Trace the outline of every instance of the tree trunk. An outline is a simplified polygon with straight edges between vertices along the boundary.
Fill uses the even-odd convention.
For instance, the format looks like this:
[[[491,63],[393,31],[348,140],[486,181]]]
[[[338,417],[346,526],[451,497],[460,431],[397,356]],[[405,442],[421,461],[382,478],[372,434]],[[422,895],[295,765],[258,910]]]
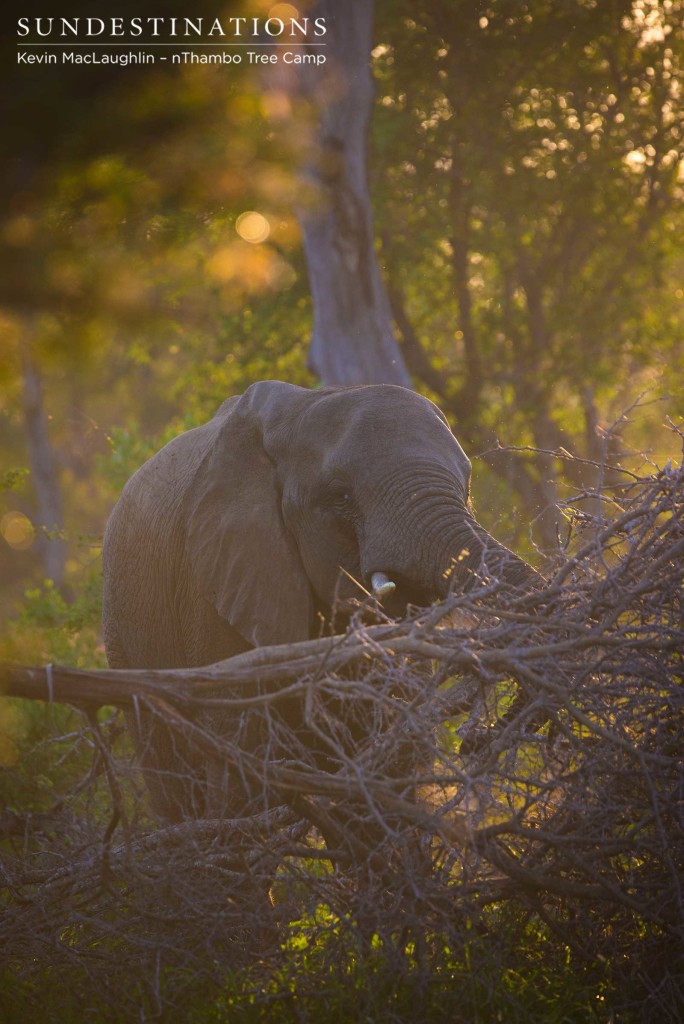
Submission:
[[[472,430],[472,421],[478,416],[483,382],[479,342],[473,318],[473,306],[469,280],[469,258],[471,247],[471,202],[468,185],[461,167],[461,144],[455,138],[451,147],[452,163],[450,178],[450,208],[452,216],[452,271],[454,290],[459,312],[459,324],[463,339],[463,383],[458,398],[461,420]]]
[[[314,156],[305,169],[305,177],[311,188],[311,202],[299,211],[314,307],[314,326],[308,364],[324,383],[340,385],[392,383],[411,387],[411,381],[394,333],[391,313],[375,249],[366,167],[367,132],[374,94],[370,63],[374,6],[373,0],[319,0],[310,16],[326,18],[326,75],[320,67],[303,66],[298,83],[319,113]]]
[[[43,401],[43,392],[40,370],[33,358],[29,342],[22,347],[23,401],[26,443],[33,488],[37,505],[35,525],[44,528],[38,542],[45,576],[60,586],[63,580],[66,555],[66,544],[62,538],[50,538],[46,531],[60,531],[63,526],[62,498],[59,483],[59,470],[54,450],[49,439]]]

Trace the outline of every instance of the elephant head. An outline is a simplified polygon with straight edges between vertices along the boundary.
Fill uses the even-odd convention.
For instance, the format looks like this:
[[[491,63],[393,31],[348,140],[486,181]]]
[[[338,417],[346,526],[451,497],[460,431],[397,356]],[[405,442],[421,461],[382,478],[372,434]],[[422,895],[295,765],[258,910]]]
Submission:
[[[274,381],[255,384],[241,396],[227,400],[211,421],[174,439],[130,479],[108,524],[104,547],[104,635],[112,667],[188,667],[220,660],[253,646],[304,640],[320,633],[322,615],[329,622],[373,595],[391,617],[401,615],[409,603],[425,604],[455,589],[469,590],[485,575],[524,588],[536,586],[540,578],[531,567],[496,541],[474,520],[469,503],[470,463],[437,406],[412,391],[389,385],[312,390]],[[198,806],[191,788],[169,795],[168,781],[178,761],[177,747],[161,726],[147,724],[137,739],[158,813],[167,818],[178,817],[184,808]],[[235,742],[253,743],[245,732]]]
[[[474,520],[469,503],[470,463],[437,406],[420,396],[400,387],[385,385],[309,391],[280,382],[262,382],[251,387],[239,400],[226,403],[214,422],[212,447],[192,478],[185,509],[189,562],[205,597],[253,645],[307,638],[316,630],[315,613],[330,616],[333,606],[343,609],[372,592],[390,614],[402,614],[408,603],[425,604],[454,590],[469,589],[484,575],[524,587],[540,579],[532,568],[496,541]]]

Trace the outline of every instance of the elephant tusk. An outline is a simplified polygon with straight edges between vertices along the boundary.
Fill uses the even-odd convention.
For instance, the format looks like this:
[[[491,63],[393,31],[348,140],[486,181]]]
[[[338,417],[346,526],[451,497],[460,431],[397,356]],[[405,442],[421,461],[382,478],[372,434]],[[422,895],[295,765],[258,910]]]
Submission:
[[[371,578],[371,585],[373,594],[379,601],[390,595],[396,588],[396,583],[390,580],[386,574],[381,572],[375,572]]]

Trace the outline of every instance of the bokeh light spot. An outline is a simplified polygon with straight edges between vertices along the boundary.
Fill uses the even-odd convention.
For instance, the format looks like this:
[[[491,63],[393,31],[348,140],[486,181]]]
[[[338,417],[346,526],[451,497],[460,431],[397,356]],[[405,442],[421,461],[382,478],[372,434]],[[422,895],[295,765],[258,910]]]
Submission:
[[[270,233],[270,224],[266,217],[255,211],[247,211],[239,216],[235,226],[237,232],[243,240],[252,243],[260,243],[266,240]]]
[[[25,550],[31,547],[35,537],[35,531],[33,525],[26,515],[17,511],[10,511],[5,514],[0,521],[0,533],[9,546],[17,550]]]
[[[300,17],[298,9],[294,5],[287,3],[277,3],[268,11],[268,19],[272,18],[279,19],[286,22],[290,19],[297,19]]]

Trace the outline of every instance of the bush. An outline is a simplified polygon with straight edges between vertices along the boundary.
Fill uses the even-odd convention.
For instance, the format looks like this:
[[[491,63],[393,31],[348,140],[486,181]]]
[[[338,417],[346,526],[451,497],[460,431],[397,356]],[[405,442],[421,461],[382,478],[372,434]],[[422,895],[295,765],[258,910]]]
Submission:
[[[400,623],[354,624],[344,637],[246,653],[215,669],[118,675],[54,668],[53,692],[83,701],[85,718],[53,744],[54,799],[49,807],[25,786],[20,803],[2,816],[5,892],[0,926],[5,972],[0,1000],[6,1014],[43,1020],[286,1021],[569,1021],[672,1022],[684,1016],[683,908],[684,838],[682,804],[684,472],[670,469],[613,494],[614,518],[591,521],[540,593],[516,597],[489,578],[470,596],[455,596]],[[192,820],[156,828],[147,817],[118,715],[93,710],[99,700],[131,707],[134,690],[140,707],[160,716],[204,762],[217,757],[245,779],[254,807],[240,819]],[[218,705],[226,722],[257,715],[263,748],[246,752],[225,731],[210,729]],[[44,670],[5,669],[8,692],[46,695]],[[295,700],[301,701],[300,729],[287,726]],[[244,700],[258,682],[262,698],[256,710]]]

